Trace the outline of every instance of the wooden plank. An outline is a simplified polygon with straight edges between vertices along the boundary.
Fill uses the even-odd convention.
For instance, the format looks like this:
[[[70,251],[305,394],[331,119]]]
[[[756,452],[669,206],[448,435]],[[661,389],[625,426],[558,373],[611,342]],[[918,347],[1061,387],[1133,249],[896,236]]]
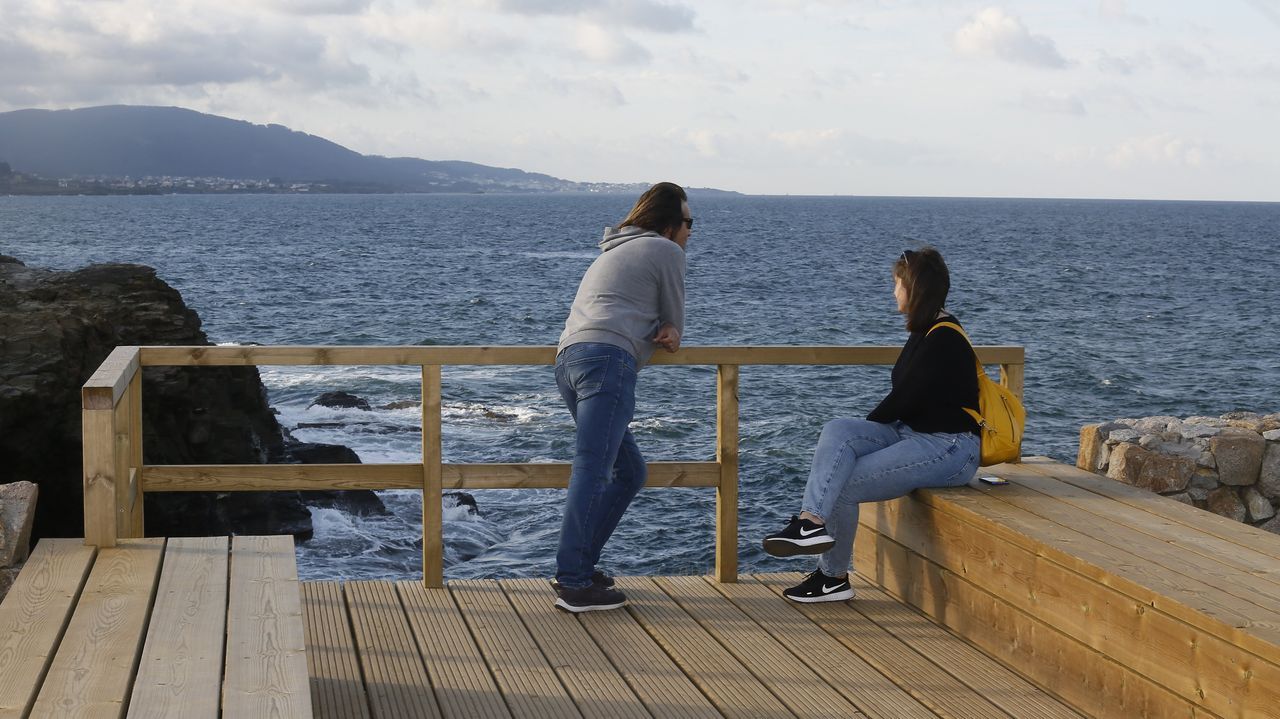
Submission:
[[[563,717],[581,717],[580,712],[511,605],[497,582],[492,580],[450,581],[448,586],[514,717],[522,718],[559,719]]]
[[[944,716],[972,718],[983,717],[1005,719],[1007,714],[954,677],[949,668],[939,667],[862,614],[841,603],[795,604],[796,609],[855,654],[908,692],[923,705]],[[803,574],[782,574],[756,575],[756,579],[780,596],[783,589],[802,580]]]
[[[423,580],[425,586],[438,588],[443,586],[443,559],[441,475],[442,453],[441,401],[441,369],[439,365],[422,366],[422,425],[421,448],[423,472],[422,496],[423,510],[422,516],[423,536]]]
[[[31,717],[73,716],[80,717],[122,717],[137,664],[161,562],[164,539],[121,539],[117,547],[100,550],[32,710]]]
[[[1019,363],[1004,363],[1000,364],[1000,375],[999,379],[1000,383],[1009,388],[1012,393],[1020,399],[1023,399],[1024,379],[1024,364]],[[986,360],[982,360],[981,356],[978,358],[985,364],[989,364]]]
[[[114,547],[118,536],[116,502],[115,422],[114,409],[87,409],[82,412],[82,456],[84,520],[85,542],[98,547]]]
[[[0,606],[0,719],[14,719],[27,716],[49,667],[91,568],[97,550],[78,539],[46,539],[38,542]]]
[[[644,578],[617,578],[618,586],[628,595],[628,610],[723,715],[730,717],[793,717],[792,713],[762,684],[760,680],[657,586],[652,580]]]
[[[346,582],[344,588],[372,715],[380,719],[428,717],[439,718],[441,714],[433,693],[426,669],[418,652],[408,620],[403,610],[393,584],[381,581]]]
[[[446,717],[463,717],[479,719],[505,718],[511,715],[471,633],[449,590],[442,588],[425,588],[421,582],[405,580],[396,583],[396,587],[418,645],[442,714]]]
[[[336,489],[403,489],[420,490],[424,482],[422,464],[389,464],[175,465],[148,465],[143,468],[143,490],[148,491],[258,491]],[[571,467],[569,463],[495,464],[446,464],[442,464],[442,489],[543,488],[567,488]],[[648,462],[649,474],[646,487],[716,487],[720,480],[720,466],[714,462]]]
[[[1182,575],[1207,583],[1228,596],[1220,600],[1247,615],[1261,608],[1265,615],[1280,615],[1280,561],[1259,552],[1199,532],[1196,528],[1166,519],[1027,469],[1009,468],[1003,474],[1014,482],[997,494],[1000,499],[1062,525],[1069,526],[1099,539],[1120,553],[1119,561],[1130,561],[1131,554],[1163,568],[1173,575]]]
[[[864,512],[864,530],[883,533],[943,570],[960,576],[996,601],[1041,623],[1053,631],[1060,632],[1130,673],[1103,668],[1111,682],[1149,681],[1187,701],[1227,715],[1233,705],[1260,707],[1280,703],[1280,672],[1275,663],[1249,653],[1223,637],[1191,625],[1166,613],[1171,602],[1162,597],[1137,598],[1116,588],[1121,580],[1105,573],[1092,578],[1053,561],[1044,547],[1021,547],[998,536],[999,527],[965,524],[946,513],[909,500],[882,504],[875,512]],[[919,607],[924,599],[908,594],[919,569],[910,563],[886,570],[859,564],[860,572],[877,572],[876,581]],[[1029,676],[1046,685],[1058,670],[1057,657],[1038,667],[1023,655],[1014,660],[998,652],[1000,659],[1014,662]],[[1058,527],[1063,533],[1073,531],[1006,504],[1004,526]],[[945,604],[922,607],[930,616],[955,629],[972,608]],[[1197,589],[1189,578],[1169,578],[1137,556],[1130,563],[1181,588],[1186,583],[1195,594],[1212,597],[1212,588]],[[1079,534],[1074,551],[1083,556],[1099,554],[1111,562],[1111,549],[1088,535]],[[967,492],[954,500],[1004,504]],[[1074,704],[1091,690],[1069,685],[1068,692],[1078,692]],[[951,591],[950,574],[938,574],[946,592]],[[1098,676],[1087,675],[1076,678],[1093,683]],[[997,610],[985,606],[988,617]],[[973,631],[989,631],[977,624]],[[1080,652],[1074,646],[1063,651]]]
[[[305,639],[293,541],[291,536],[238,536],[233,538],[230,571],[230,599],[228,612],[225,674],[222,691],[224,717],[310,717],[312,712],[305,654]]]
[[[658,577],[654,582],[709,634],[744,666],[778,699],[797,716],[837,716],[862,717],[866,716],[788,649],[789,639],[780,642],[752,618],[722,596],[701,577]],[[785,600],[778,599],[774,611],[787,611],[780,603]]]
[[[985,540],[1001,548],[1017,547],[1089,579],[1093,585],[1109,587],[1142,605],[1148,606],[1246,650],[1273,663],[1280,663],[1280,618],[1252,616],[1220,602],[1221,592],[1202,582],[1168,577],[1166,572],[1145,561],[1116,562],[1115,549],[1090,536],[1052,522],[1001,501],[991,501],[989,495],[966,488],[945,490],[919,490],[909,497],[879,504],[875,512],[862,512],[862,523],[911,546],[912,541],[928,538],[937,528],[935,523],[947,516],[976,527]],[[893,516],[911,509],[903,530],[896,529]],[[931,515],[909,502],[936,510]],[[925,526],[928,531],[911,528]],[[990,494],[998,499],[999,491]]]
[[[1014,717],[1035,717],[1039,719],[1060,719],[1079,718],[1080,714],[1022,676],[929,619],[909,605],[901,603],[857,574],[850,574],[850,580],[856,592],[857,600],[848,605],[936,664],[948,670],[957,678],[982,696]]]
[[[220,687],[223,665],[222,653],[226,621],[229,542],[226,537],[170,538],[165,549],[162,570],[141,659],[130,699],[128,716],[132,718],[208,717],[214,719],[220,716]]]
[[[638,697],[579,622],[576,616],[556,609],[553,605],[556,595],[544,579],[501,580],[500,584],[529,632],[584,717],[598,717],[605,719],[632,717],[647,719],[650,715]]]
[[[1184,525],[1195,530],[1197,536],[1208,535],[1275,559],[1280,559],[1280,534],[1269,532],[1129,485],[1042,457],[1023,459],[1026,468],[1126,505]],[[1232,553],[1223,546],[1224,554]]]
[[[796,660],[803,663],[867,716],[888,719],[933,719],[937,715],[888,678],[804,616],[800,611],[762,584],[759,577],[753,576],[741,584],[712,583],[712,587],[782,644],[803,649],[794,652]]]
[[[732,365],[719,365],[717,373],[717,451],[716,458],[721,470],[716,493],[716,538],[715,575],[720,582],[733,582],[737,580],[738,504],[739,489],[738,482],[738,444],[739,412],[738,389],[739,367]]]
[[[304,582],[301,586],[306,634],[307,662],[313,710],[319,719],[367,719],[371,717],[341,584],[337,582]]]
[[[131,346],[118,346],[111,351],[82,387],[82,409],[113,409],[127,390],[130,380],[139,371],[141,351],[139,347]]]
[[[148,346],[140,348],[142,366],[313,365],[553,365],[555,346],[179,346]],[[897,346],[688,346],[675,353],[656,353],[650,364],[677,365],[893,365],[901,349]],[[1024,364],[1024,348],[1017,346],[980,346],[975,348],[979,360],[985,364]]]
[[[653,716],[665,719],[717,719],[722,716],[693,683],[629,613],[620,611],[586,612],[578,616],[578,620],[617,669]]]
[[[976,644],[979,648],[1015,668],[1090,717],[1101,719],[1187,719],[1214,716],[1179,698],[1172,692],[1131,671],[1048,624],[1031,617],[967,581],[963,577],[926,560],[888,538],[864,526],[854,547],[860,571],[880,571],[873,578],[896,596],[908,602]]]

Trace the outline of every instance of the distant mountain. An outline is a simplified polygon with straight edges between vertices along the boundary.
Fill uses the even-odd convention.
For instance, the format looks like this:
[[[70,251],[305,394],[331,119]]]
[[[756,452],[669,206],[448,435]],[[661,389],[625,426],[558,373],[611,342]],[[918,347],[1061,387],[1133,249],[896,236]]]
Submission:
[[[362,155],[323,138],[288,129],[279,125],[260,125],[174,107],[116,106],[51,111],[31,109],[0,113],[0,162],[7,162],[14,172],[53,178],[96,177],[216,177],[255,180],[279,179],[288,182],[328,182],[359,191],[460,192],[489,191],[640,191],[644,185],[610,185],[573,182],[541,174],[458,161],[442,161]]]

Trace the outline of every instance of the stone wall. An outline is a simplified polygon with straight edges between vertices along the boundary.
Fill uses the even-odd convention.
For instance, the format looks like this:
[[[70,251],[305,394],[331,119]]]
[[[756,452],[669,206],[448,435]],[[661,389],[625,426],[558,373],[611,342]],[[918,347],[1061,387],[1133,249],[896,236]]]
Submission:
[[[37,485],[29,482],[15,482],[0,485],[0,601],[7,594],[28,556],[28,550],[38,491]]]
[[[1218,417],[1187,417],[1159,416],[1086,425],[1082,429],[1076,466],[1279,534],[1280,531],[1280,413],[1267,415],[1235,411]]]

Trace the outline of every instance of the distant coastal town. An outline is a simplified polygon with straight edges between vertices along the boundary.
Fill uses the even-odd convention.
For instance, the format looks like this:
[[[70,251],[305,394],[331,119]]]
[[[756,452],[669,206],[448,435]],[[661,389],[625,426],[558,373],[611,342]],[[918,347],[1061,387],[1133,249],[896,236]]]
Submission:
[[[83,176],[52,178],[14,171],[7,162],[0,162],[0,195],[150,195],[183,194],[316,194],[424,192],[469,193],[554,192],[619,193],[634,192],[636,186],[631,184],[544,182],[533,180],[522,182],[494,182],[461,180],[443,177],[438,181],[408,190],[395,184],[341,180],[321,181],[292,181],[279,178],[259,179],[198,176]]]

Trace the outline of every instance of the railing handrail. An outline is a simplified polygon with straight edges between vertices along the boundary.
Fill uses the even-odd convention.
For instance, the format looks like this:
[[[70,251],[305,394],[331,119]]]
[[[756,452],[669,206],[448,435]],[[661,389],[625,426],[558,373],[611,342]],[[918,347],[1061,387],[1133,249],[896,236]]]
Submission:
[[[443,581],[440,495],[443,489],[522,488],[567,487],[569,463],[457,464],[443,463],[440,441],[441,368],[445,366],[487,365],[525,366],[554,364],[555,346],[237,346],[123,346],[115,348],[83,387],[85,543],[113,547],[117,538],[143,536],[142,501],[146,491],[260,491],[310,489],[419,489],[423,491],[424,583],[439,587]],[[400,366],[422,368],[422,463],[391,464],[281,465],[142,465],[141,367],[148,366],[257,366],[261,365]],[[717,366],[716,462],[652,462],[647,487],[715,487],[717,491],[716,576],[723,583],[737,580],[738,382],[740,365],[892,365],[902,349],[897,346],[794,345],[685,347],[676,353],[656,352],[651,365]],[[1021,346],[979,346],[974,348],[982,364],[1000,367],[1000,381],[1021,397],[1025,351]]]

